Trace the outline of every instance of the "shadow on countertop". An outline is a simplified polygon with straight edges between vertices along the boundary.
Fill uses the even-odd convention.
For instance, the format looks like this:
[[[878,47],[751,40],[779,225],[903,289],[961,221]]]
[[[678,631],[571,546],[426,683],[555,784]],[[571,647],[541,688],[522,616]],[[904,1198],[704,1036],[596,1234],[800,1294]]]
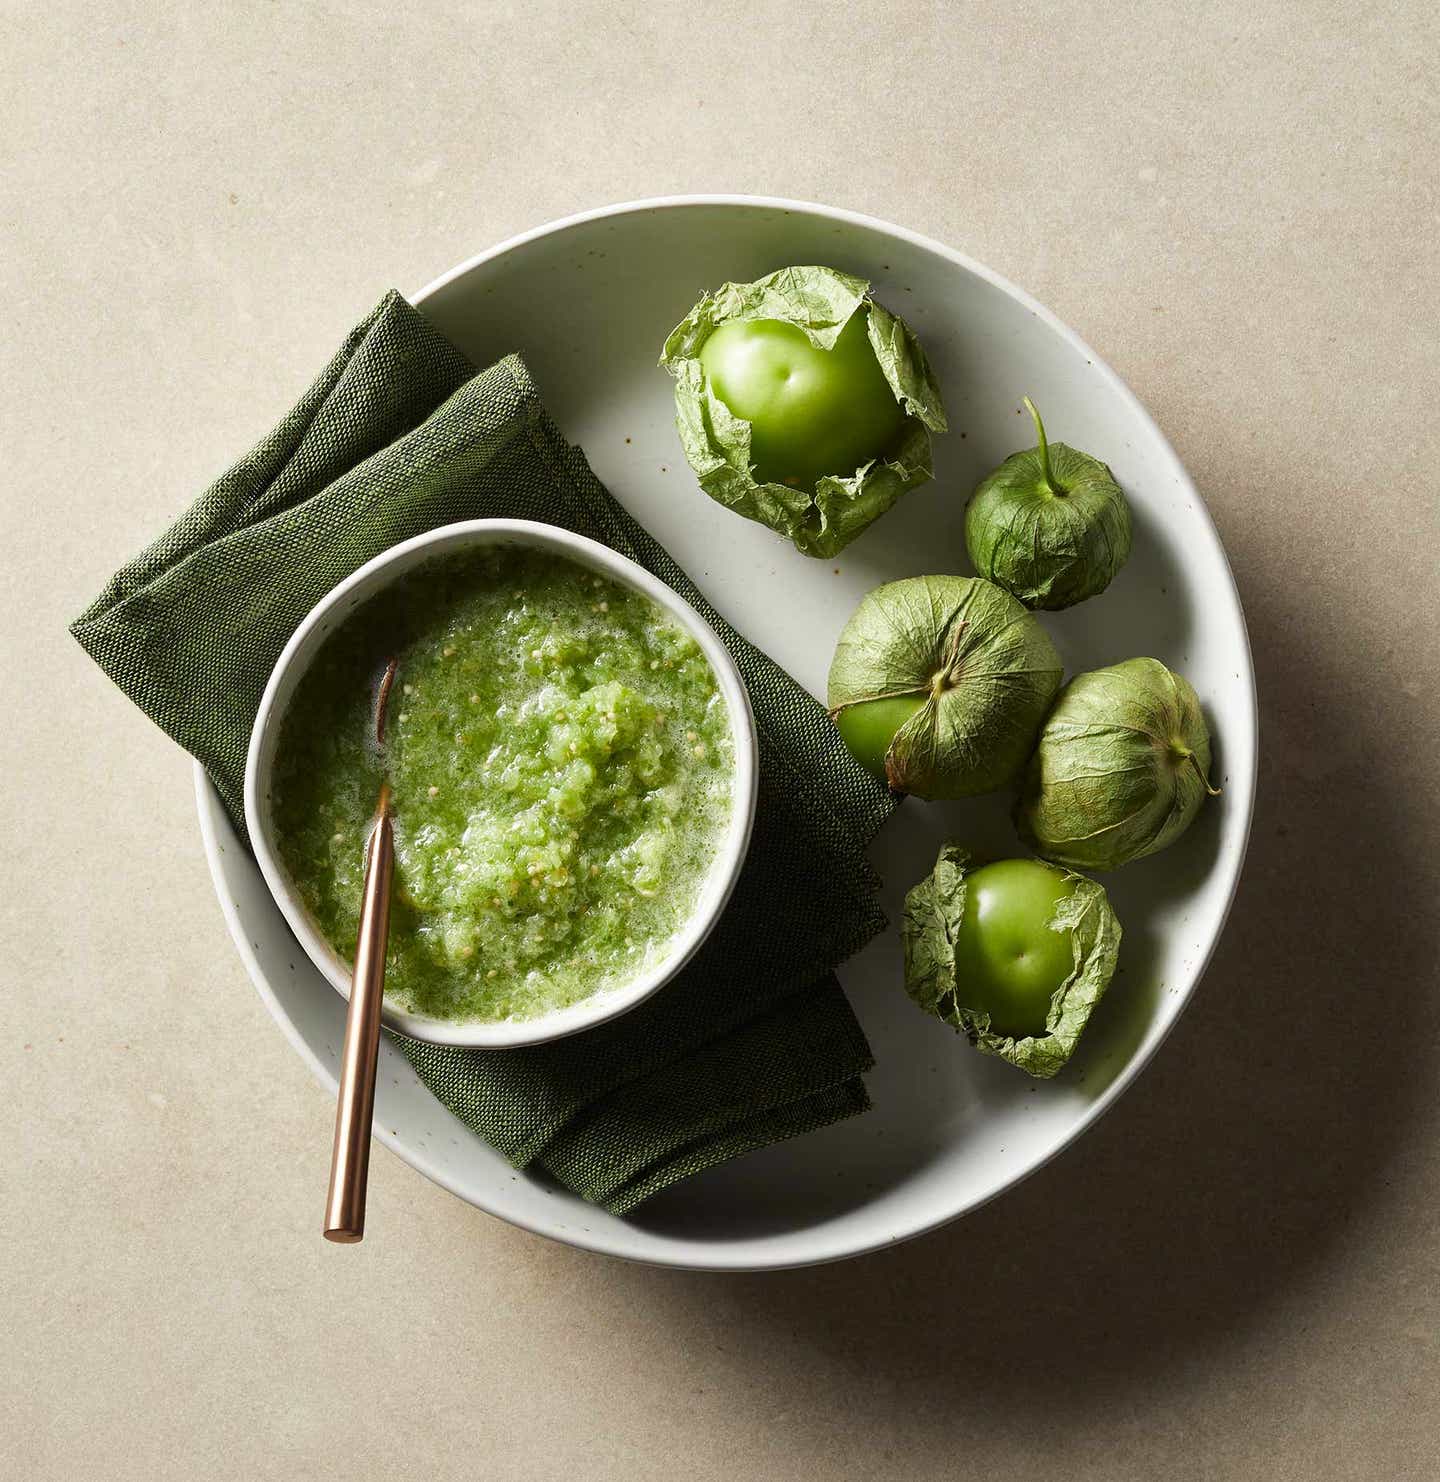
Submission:
[[[1325,594],[1268,588],[1245,593],[1261,699],[1261,774],[1249,860],[1230,922],[1198,995],[1155,1061],[1096,1129],[1036,1176],[969,1217],[929,1237],[861,1260],[802,1272],[725,1277],[616,1272],[646,1305],[705,1306],[733,1336],[733,1348],[780,1343],[848,1370],[899,1387],[915,1420],[951,1414],[947,1398],[964,1391],[967,1410],[992,1400],[1014,1425],[1061,1421],[1068,1407],[1092,1405],[1097,1388],[1139,1388],[1176,1365],[1198,1362],[1299,1287],[1320,1279],[1370,1205],[1384,1200],[1407,1140],[1433,1115],[1440,1007],[1432,990],[1437,943],[1433,865],[1434,801],[1406,791],[1424,738],[1396,723],[1403,696],[1378,692],[1358,635],[1339,644],[1323,622],[1309,629],[1297,611],[1316,611]]]

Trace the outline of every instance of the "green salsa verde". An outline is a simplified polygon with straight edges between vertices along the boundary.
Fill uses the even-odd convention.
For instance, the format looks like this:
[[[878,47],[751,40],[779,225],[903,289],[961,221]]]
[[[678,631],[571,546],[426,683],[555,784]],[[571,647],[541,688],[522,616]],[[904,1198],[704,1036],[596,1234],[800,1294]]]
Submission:
[[[439,559],[410,573],[357,610],[326,640],[288,705],[276,757],[272,797],[277,851],[318,928],[346,961],[354,952],[363,879],[363,852],[383,774],[392,782],[396,854],[385,994],[394,1004],[426,1016],[489,1021],[533,1017],[627,983],[660,961],[693,910],[731,821],[735,748],[727,708],[710,664],[691,635],[647,596],[567,559],[514,546]],[[376,681],[391,654],[399,664],[388,704],[384,769],[372,737]]]

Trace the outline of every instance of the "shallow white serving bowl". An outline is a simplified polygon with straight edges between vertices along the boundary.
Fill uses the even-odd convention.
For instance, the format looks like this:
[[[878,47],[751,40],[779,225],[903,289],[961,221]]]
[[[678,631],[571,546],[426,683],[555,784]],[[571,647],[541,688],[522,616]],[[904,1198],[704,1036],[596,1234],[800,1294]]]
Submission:
[[[740,197],[687,197],[620,205],[550,225],[484,252],[415,296],[422,310],[481,365],[514,348],[524,353],[550,410],[618,498],[666,545],[723,615],[821,696],[835,637],[861,596],[878,582],[929,571],[969,571],[962,538],[964,500],[978,478],[1032,438],[1019,398],[1033,396],[1053,436],[1105,458],[1129,493],[1135,518],[1134,554],[1105,595],[1043,620],[1072,672],[1145,653],[1181,669],[1196,687],[1213,728],[1222,794],[1175,847],[1104,878],[1125,929],[1121,969],[1067,1071],[1043,1085],[976,1053],[905,999],[898,936],[893,930],[844,967],[841,977],[876,1052],[871,1112],[685,1181],[622,1221],[519,1174],[440,1106],[389,1043],[383,1044],[376,1135],[426,1175],[482,1209],[574,1245],[658,1264],[726,1270],[794,1266],[853,1255],[930,1229],[973,1209],[1039,1167],[1092,1124],[1121,1095],[1173,1026],[1215,947],[1242,868],[1256,779],[1256,707],[1250,654],[1235,584],[1211,520],[1173,450],[1133,395],[1073,333],[1024,293],[950,247],[876,220],[814,205]],[[905,498],[834,562],[816,562],[700,495],[676,444],[670,379],[654,365],[662,339],[703,289],[796,262],[823,262],[864,275],[921,336],[945,391],[952,432],[936,439],[936,481]],[[274,1017],[323,1083],[334,1087],[345,1006],[302,953],[202,775],[196,772],[202,828],[219,896],[240,952]],[[946,836],[1001,854],[1020,852],[1001,797],[940,805],[906,802],[872,847],[891,918]]]
[[[392,547],[352,573],[312,609],[281,652],[263,695],[251,736],[244,785],[245,818],[258,865],[286,922],[314,965],[347,1000],[352,969],[317,930],[276,850],[272,812],[271,782],[285,715],[301,680],[330,633],[361,605],[406,573],[440,557],[496,546],[522,546],[564,557],[643,593],[663,608],[695,638],[712,667],[728,712],[735,753],[731,820],[689,921],[670,943],[666,956],[627,984],[541,1016],[519,1021],[456,1021],[407,1012],[387,1000],[381,1010],[384,1024],[414,1037],[441,1044],[502,1048],[557,1039],[601,1024],[642,1002],[669,980],[697,950],[724,909],[743,864],[753,821],[757,783],[756,734],[748,694],[730,655],[712,629],[693,608],[643,567],[601,544],[559,528],[522,520],[476,520],[445,525]]]

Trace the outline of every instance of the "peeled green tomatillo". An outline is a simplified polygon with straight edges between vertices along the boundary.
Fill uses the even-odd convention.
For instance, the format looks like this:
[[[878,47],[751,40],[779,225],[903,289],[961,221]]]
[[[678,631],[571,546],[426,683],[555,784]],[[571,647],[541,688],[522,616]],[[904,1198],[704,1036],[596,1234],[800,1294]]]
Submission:
[[[1129,557],[1132,536],[1130,510],[1123,492],[1104,462],[1061,443],[1049,445],[1039,412],[1027,396],[1023,402],[1034,420],[1037,447],[1014,454],[978,485],[966,509],[965,534],[967,550],[978,573],[1004,588],[1031,609],[1061,610],[1102,592]]]
[[[1045,713],[1062,679],[1061,660],[1037,619],[997,586],[975,578],[929,575],[886,584],[868,594],[840,634],[828,679],[828,705],[844,740],[857,759],[896,791],[928,798],[956,798],[994,791],[1012,780],[1028,760]]]
[[[728,283],[702,297],[665,341],[660,362],[675,379],[676,426],[684,453],[706,495],[736,513],[769,526],[810,556],[832,557],[907,492],[932,477],[930,434],[947,427],[940,392],[918,339],[905,323],[870,296],[867,281],[822,265],[786,267],[749,283]]]
[[[1073,894],[1078,877],[1036,859],[1001,860],[978,868],[969,876],[964,908],[953,940],[956,978],[972,1011],[987,1013],[994,1033],[1020,1038],[1044,1033],[1051,998],[1074,970],[1069,933],[1049,929],[1059,903]]]
[[[907,894],[903,927],[907,992],[918,1005],[963,1033],[983,1052],[996,1055],[1040,1078],[1054,1075],[1071,1055],[1093,1009],[1107,987],[1117,964],[1121,929],[1103,888],[1088,878],[1035,859],[1009,859],[975,867],[964,849],[952,844],[942,847],[933,871]]]
[[[735,321],[719,326],[700,348],[700,362],[710,387],[735,416],[750,422],[752,469],[757,482],[777,482],[809,488],[825,475],[851,475],[892,448],[906,417],[881,369],[867,335],[868,307],[856,308],[831,350],[816,348],[797,326],[775,319]]]

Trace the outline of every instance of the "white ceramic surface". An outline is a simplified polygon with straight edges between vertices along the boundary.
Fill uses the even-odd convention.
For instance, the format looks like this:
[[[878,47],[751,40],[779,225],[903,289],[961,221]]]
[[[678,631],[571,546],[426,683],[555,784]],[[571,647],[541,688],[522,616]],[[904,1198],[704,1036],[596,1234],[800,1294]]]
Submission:
[[[731,656],[712,629],[691,606],[644,568],[601,544],[562,529],[522,520],[474,520],[442,526],[392,547],[352,573],[311,610],[282,651],[263,694],[251,737],[244,786],[246,820],[256,859],[279,908],[310,960],[348,1000],[352,970],[318,931],[275,851],[270,781],[285,714],[301,679],[330,633],[356,609],[406,572],[439,557],[490,546],[521,546],[549,551],[640,591],[662,607],[696,639],[714,671],[728,713],[735,752],[731,819],[690,919],[670,943],[666,955],[629,983],[536,1018],[516,1021],[456,1021],[408,1012],[386,999],[381,1012],[384,1023],[413,1037],[441,1044],[502,1048],[551,1040],[594,1027],[634,1007],[663,986],[697,950],[724,909],[743,864],[753,821],[757,785],[756,734],[748,694]]]
[[[1239,599],[1216,531],[1175,453],[1128,389],[1073,333],[1022,292],[948,246],[875,220],[819,206],[741,197],[686,197],[621,205],[556,223],[491,249],[432,284],[414,302],[479,364],[520,349],[551,412],[615,494],[667,546],[722,614],[819,696],[838,630],[865,591],[882,581],[935,570],[969,571],[962,540],[963,503],[978,477],[1032,438],[1019,398],[1034,397],[1052,434],[1105,458],[1129,493],[1136,521],[1133,557],[1102,597],[1043,619],[1071,672],[1149,653],[1186,673],[1211,720],[1222,797],[1211,801],[1185,839],[1164,853],[1104,877],[1126,932],[1121,968],[1070,1067],[1044,1085],[980,1055],[913,1007],[902,992],[898,934],[892,929],[844,967],[841,976],[877,1056],[870,1113],[685,1181],[622,1221],[516,1173],[431,1098],[398,1053],[383,1045],[376,1135],[425,1174],[486,1211],[578,1246],[667,1265],[724,1269],[783,1267],[841,1258],[923,1232],[974,1208],[1044,1164],[1113,1103],[1164,1039],[1198,981],[1220,933],[1242,866],[1253,802],[1257,737],[1253,672]],[[676,444],[669,379],[654,365],[661,340],[705,286],[754,277],[788,262],[824,262],[865,276],[921,336],[945,391],[952,432],[936,440],[936,481],[904,499],[834,562],[816,562],[700,495]],[[237,843],[211,790],[196,772],[202,828],[221,904],[253,979],[287,1036],[327,1086],[334,1084],[345,1006],[297,947],[257,868]],[[947,804],[905,803],[872,846],[891,917],[944,838],[956,836],[991,852],[1019,852],[1002,797]]]

